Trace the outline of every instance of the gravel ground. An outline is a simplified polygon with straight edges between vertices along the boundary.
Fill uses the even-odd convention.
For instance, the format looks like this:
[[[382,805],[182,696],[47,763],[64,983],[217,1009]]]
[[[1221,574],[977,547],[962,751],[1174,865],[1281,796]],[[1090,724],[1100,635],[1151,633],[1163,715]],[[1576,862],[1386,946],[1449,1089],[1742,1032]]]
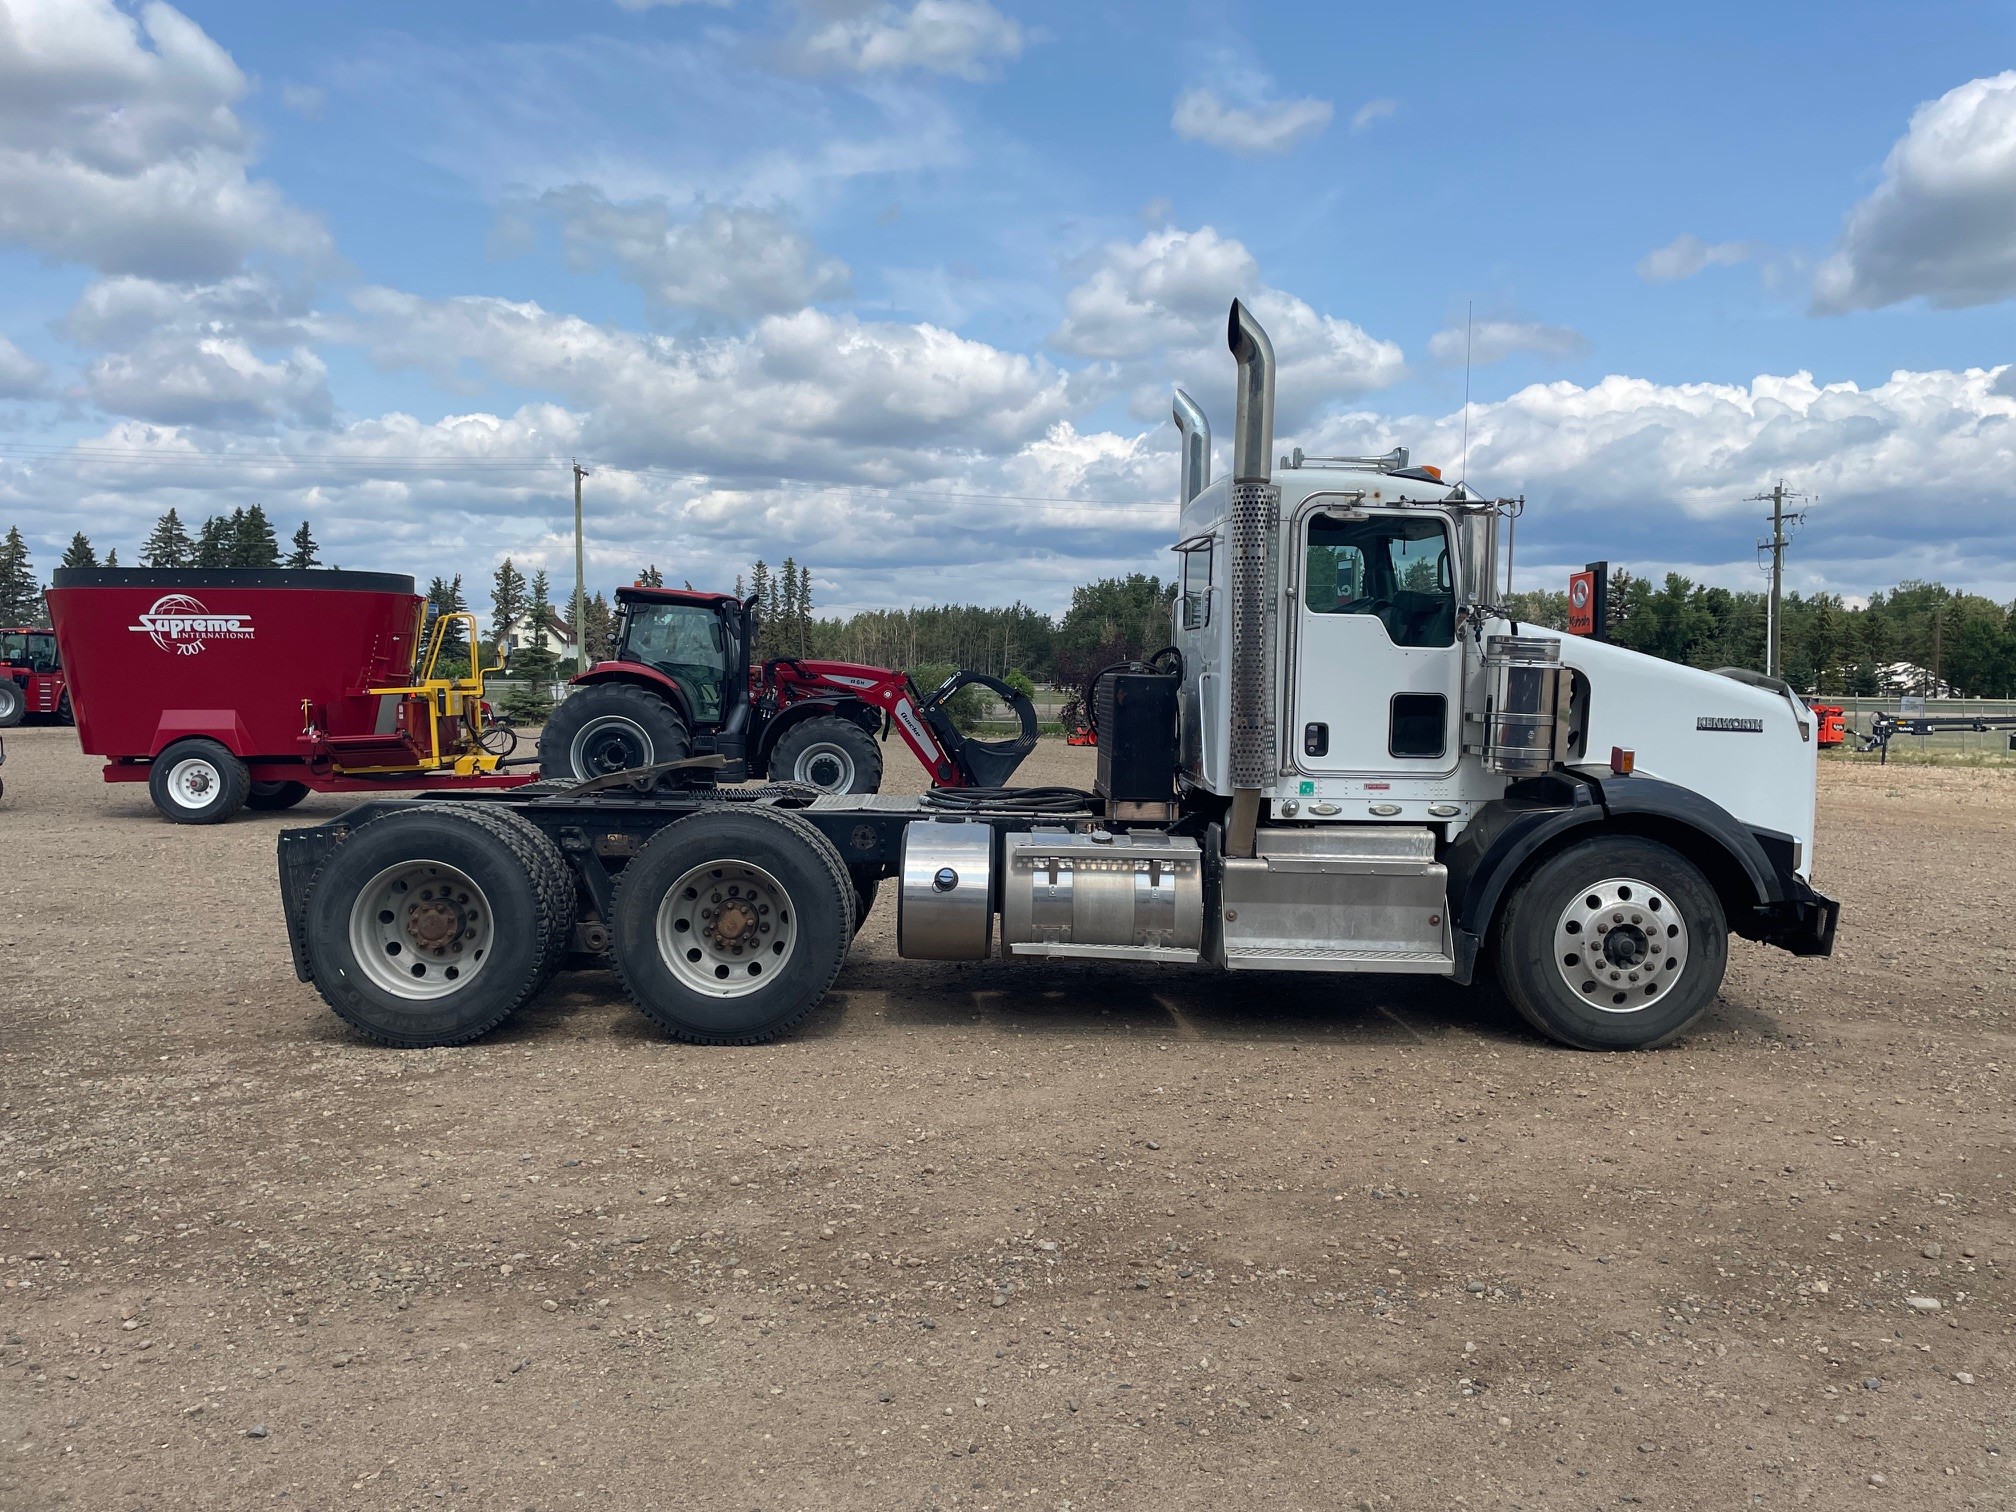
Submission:
[[[335,798],[206,830],[158,822],[139,787],[104,787],[67,730],[11,729],[0,819],[0,1275],[0,1507],[918,1508],[2009,1507],[2012,1489],[2012,1042],[2016,781],[2008,772],[1826,766],[1819,879],[1847,908],[1837,957],[1805,962],[1737,942],[1722,1002],[1687,1040],[1655,1055],[1587,1056],[1542,1044],[1481,995],[1410,979],[1207,976],[1146,968],[901,962],[885,897],[827,1005],[787,1043],[701,1050],[659,1040],[603,974],[569,974],[502,1033],[462,1050],[398,1053],[360,1043],[290,974],[273,877],[273,834],[341,811]],[[1026,780],[1087,780],[1088,754],[1046,744]]]

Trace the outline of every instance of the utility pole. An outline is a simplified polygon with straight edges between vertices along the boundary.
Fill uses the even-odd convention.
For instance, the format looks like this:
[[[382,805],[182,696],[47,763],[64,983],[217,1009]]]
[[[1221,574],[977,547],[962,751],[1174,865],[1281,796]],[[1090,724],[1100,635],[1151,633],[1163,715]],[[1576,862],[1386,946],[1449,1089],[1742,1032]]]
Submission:
[[[1791,539],[1786,534],[1786,526],[1803,522],[1804,512],[1787,513],[1784,506],[1788,499],[1799,499],[1807,496],[1788,490],[1782,478],[1768,494],[1752,496],[1751,502],[1769,502],[1772,506],[1772,532],[1769,539],[1759,543],[1758,551],[1770,553],[1770,588],[1767,621],[1766,675],[1775,678],[1782,677],[1780,647],[1782,616],[1783,558]]]
[[[576,566],[572,621],[576,650],[576,674],[586,671],[588,666],[586,641],[584,535],[582,492],[583,479],[592,474],[576,461],[571,464],[574,489],[574,522]]]

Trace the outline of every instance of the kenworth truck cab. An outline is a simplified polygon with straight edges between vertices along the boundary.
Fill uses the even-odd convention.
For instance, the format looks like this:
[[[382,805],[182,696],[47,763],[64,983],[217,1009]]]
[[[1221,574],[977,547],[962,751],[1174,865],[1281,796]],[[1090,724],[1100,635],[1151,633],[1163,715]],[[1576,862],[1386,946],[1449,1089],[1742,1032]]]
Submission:
[[[1748,672],[1709,673],[1513,621],[1497,601],[1497,529],[1506,507],[1407,459],[1273,457],[1274,356],[1265,330],[1235,301],[1227,325],[1238,374],[1231,477],[1211,481],[1211,433],[1198,405],[1177,391],[1179,585],[1169,650],[1098,679],[1096,790],[939,789],[922,797],[829,794],[788,787],[663,790],[657,770],[434,801],[369,804],[326,826],[282,834],[281,874],[296,968],[349,1023],[391,1045],[453,1044],[502,1023],[570,953],[606,959],[640,1009],[677,1038],[750,1044],[788,1031],[818,1004],[883,879],[898,879],[898,953],[914,959],[1091,959],[1223,970],[1433,974],[1468,984],[1487,971],[1529,1023],[1560,1042],[1590,1049],[1654,1047],[1677,1036],[1714,1001],[1732,933],[1810,956],[1831,953],[1838,908],[1810,885],[1817,767],[1814,716],[1784,685]]]

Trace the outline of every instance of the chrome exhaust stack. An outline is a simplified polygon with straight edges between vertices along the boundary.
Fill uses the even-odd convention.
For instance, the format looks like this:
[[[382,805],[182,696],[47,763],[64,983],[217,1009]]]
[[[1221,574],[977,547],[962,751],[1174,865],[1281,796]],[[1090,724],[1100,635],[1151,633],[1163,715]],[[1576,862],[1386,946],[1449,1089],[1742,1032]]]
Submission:
[[[1210,482],[1211,458],[1211,433],[1208,420],[1196,402],[1179,387],[1173,395],[1172,416],[1179,435],[1180,449],[1179,509],[1189,504]]]
[[[1277,597],[1276,537],[1281,490],[1271,483],[1276,359],[1268,335],[1242,303],[1234,300],[1228,317],[1228,346],[1239,366],[1228,528],[1228,595],[1231,617],[1230,718],[1230,774],[1233,793],[1224,851],[1230,857],[1252,857],[1262,792],[1279,768],[1273,608]]]

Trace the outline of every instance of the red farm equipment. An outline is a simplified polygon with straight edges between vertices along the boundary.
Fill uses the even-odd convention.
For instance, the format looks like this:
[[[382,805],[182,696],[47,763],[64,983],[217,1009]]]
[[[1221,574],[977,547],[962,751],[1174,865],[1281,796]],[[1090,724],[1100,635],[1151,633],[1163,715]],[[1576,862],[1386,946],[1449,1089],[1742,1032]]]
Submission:
[[[619,629],[615,654],[574,679],[571,692],[548,718],[539,743],[540,771],[548,778],[594,779],[711,756],[714,781],[729,782],[768,777],[838,793],[877,791],[883,768],[877,737],[893,727],[939,787],[993,788],[1003,786],[1035,744],[1039,726],[1031,703],[997,678],[960,671],[926,696],[901,671],[843,662],[783,657],[752,663],[757,627],[755,605],[730,595],[632,586],[617,590]],[[970,740],[956,726],[947,707],[955,694],[968,686],[982,687],[1008,706],[1020,727],[1014,737],[996,741]]]
[[[54,631],[43,627],[0,628],[0,728],[10,727],[36,716],[62,723],[72,723],[72,709]]]
[[[243,808],[290,809],[309,793],[512,786],[532,779],[501,770],[500,747],[512,737],[488,725],[480,665],[467,677],[435,675],[454,626],[464,629],[474,655],[476,621],[464,613],[427,622],[411,576],[322,570],[246,569],[58,569],[47,597],[84,752],[106,758],[106,781],[145,782],[162,815],[182,823],[220,823]]]
[[[1847,740],[1844,706],[1810,702],[1809,706],[1817,718],[1817,746],[1823,749],[1841,747]]]

